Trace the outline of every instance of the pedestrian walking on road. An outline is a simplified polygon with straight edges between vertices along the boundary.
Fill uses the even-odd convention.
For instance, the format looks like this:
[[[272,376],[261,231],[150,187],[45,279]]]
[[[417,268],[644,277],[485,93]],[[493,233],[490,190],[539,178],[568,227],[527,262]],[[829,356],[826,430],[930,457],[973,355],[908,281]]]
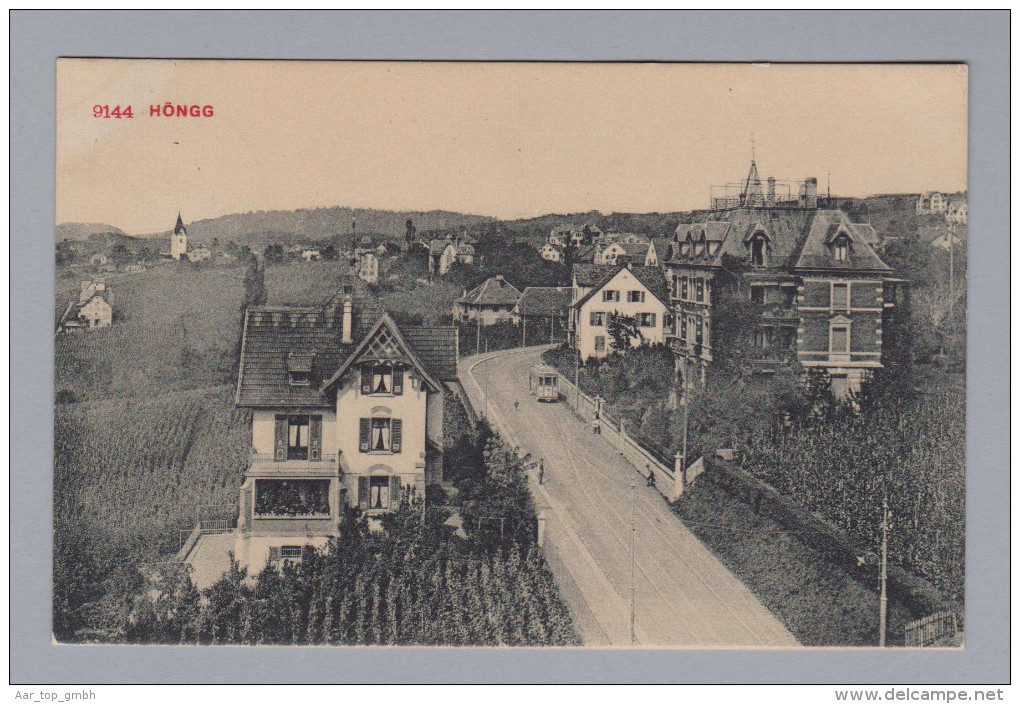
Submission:
[[[599,415],[596,413],[593,417],[592,426],[593,434],[600,435],[601,433],[601,423]]]
[[[540,458],[538,469],[538,482],[541,486],[544,482],[544,461]]]
[[[655,487],[655,477],[654,473],[651,468],[650,465],[646,464],[646,469],[648,472],[647,481],[646,479],[647,486],[651,487]]]
[[[514,402],[514,406],[515,410],[519,410],[519,400],[515,400]]]

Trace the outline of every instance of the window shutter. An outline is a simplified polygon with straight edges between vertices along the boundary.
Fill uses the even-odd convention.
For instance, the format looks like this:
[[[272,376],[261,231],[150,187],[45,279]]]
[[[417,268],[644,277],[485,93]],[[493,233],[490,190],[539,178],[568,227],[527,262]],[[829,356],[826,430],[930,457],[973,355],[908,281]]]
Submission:
[[[656,314],[654,313],[650,313],[649,316],[649,322],[648,327],[652,327],[652,328],[656,327]]]
[[[371,394],[372,390],[372,368],[370,364],[366,364],[361,367],[361,394]]]
[[[392,392],[396,395],[401,395],[403,391],[404,370],[402,366],[396,364],[393,368]]]
[[[360,418],[359,451],[364,453],[370,451],[371,429],[371,419],[367,418]]]
[[[397,453],[401,452],[402,436],[402,419],[393,419],[391,422],[391,444],[392,452]]]
[[[364,510],[369,508],[370,497],[369,486],[370,477],[362,476],[358,478],[358,505],[360,509]]]
[[[318,415],[314,415],[310,417],[309,432],[309,459],[313,461],[318,461],[322,459],[322,454],[321,450],[322,442],[322,417]]]
[[[280,546],[271,546],[269,550],[270,550],[269,558],[271,562],[278,562],[281,558],[282,552]]]
[[[288,423],[286,415],[276,415],[275,420],[274,461],[284,461],[287,457],[287,443]]]
[[[399,475],[392,475],[390,478],[390,508],[395,509],[399,507],[401,499],[401,481]]]

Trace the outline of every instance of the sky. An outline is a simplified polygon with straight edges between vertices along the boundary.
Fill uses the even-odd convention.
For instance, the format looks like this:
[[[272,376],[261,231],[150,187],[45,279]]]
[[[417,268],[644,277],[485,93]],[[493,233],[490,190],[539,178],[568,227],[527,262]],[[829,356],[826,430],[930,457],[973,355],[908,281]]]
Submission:
[[[59,59],[57,75],[57,222],[106,223],[137,235],[169,230],[180,210],[186,222],[238,212],[340,206],[401,210],[439,209],[509,218],[568,212],[667,212],[707,207],[710,187],[745,178],[753,150],[761,176],[799,182],[810,175],[842,197],[880,193],[967,189],[967,73],[965,65],[655,64],[354,62]],[[148,106],[166,103],[213,106],[213,117],[154,117]],[[95,105],[132,105],[133,119],[102,119],[92,115]]]

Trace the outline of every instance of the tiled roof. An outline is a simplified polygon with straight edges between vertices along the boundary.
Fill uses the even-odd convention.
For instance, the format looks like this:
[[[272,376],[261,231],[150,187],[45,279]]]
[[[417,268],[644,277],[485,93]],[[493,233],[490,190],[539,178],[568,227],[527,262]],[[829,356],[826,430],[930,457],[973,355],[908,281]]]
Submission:
[[[756,231],[763,230],[768,243],[768,268],[788,269],[799,268],[854,270],[889,270],[872,248],[870,241],[874,235],[869,227],[854,224],[843,211],[824,209],[777,208],[742,208],[708,214],[705,221],[677,226],[677,239],[682,243],[689,231],[696,243],[704,230],[708,242],[722,240],[721,246],[713,254],[707,246],[702,254],[695,254],[694,249],[687,255],[676,252],[669,262],[680,265],[686,264],[720,266],[724,254],[747,260],[749,253],[747,242]],[[847,262],[838,262],[834,260],[825,242],[830,233],[841,227],[845,229],[851,242],[851,253]]]
[[[626,254],[630,256],[635,263],[643,263],[646,259],[650,243],[646,242],[640,242],[638,243],[619,243],[618,246],[622,247]]]
[[[587,288],[597,285],[608,275],[616,271],[618,267],[611,265],[599,265],[587,263],[581,263],[573,265],[573,277],[579,287],[583,287]]]
[[[322,407],[330,405],[320,388],[373,328],[385,312],[369,288],[358,277],[344,276],[340,292],[318,298],[313,305],[267,306],[249,308],[245,317],[240,368],[235,403],[247,407]],[[454,328],[410,328],[401,331],[426,368],[441,380],[456,374],[456,332]],[[345,288],[352,298],[352,344],[342,344],[343,296]],[[309,386],[294,386],[290,384],[288,365],[294,366],[300,360],[301,367],[310,366]]]
[[[459,299],[458,303],[469,305],[514,305],[520,297],[520,291],[500,276],[489,279],[470,291]]]
[[[627,269],[655,296],[665,305],[669,308],[668,284],[664,271],[659,267],[630,266],[624,264],[613,266],[601,267],[606,273],[598,283],[593,285],[590,291],[574,303],[574,307],[579,308],[611,281],[623,270]]]
[[[570,303],[573,290],[569,287],[526,287],[517,304],[516,310],[518,314],[527,316],[536,315],[547,316],[564,314]]]
[[[431,375],[440,381],[449,382],[457,381],[458,332],[456,326],[423,327],[419,326],[400,327],[400,332]]]
[[[452,245],[452,241],[448,239],[435,239],[430,242],[429,247],[430,254],[434,255],[441,254],[445,251],[446,247]]]

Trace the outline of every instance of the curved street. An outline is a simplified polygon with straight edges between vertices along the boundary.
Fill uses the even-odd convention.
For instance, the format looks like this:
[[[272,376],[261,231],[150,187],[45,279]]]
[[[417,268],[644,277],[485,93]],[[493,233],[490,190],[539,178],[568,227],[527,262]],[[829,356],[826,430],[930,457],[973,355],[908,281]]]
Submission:
[[[539,487],[537,473],[532,471],[529,482],[537,504],[546,517],[545,552],[586,646],[767,647],[795,647],[799,643],[756,597],[697,540],[671,511],[663,498],[606,439],[596,435],[576,418],[565,403],[539,403],[528,392],[528,372],[548,346],[475,355],[460,362],[460,379],[479,415],[485,415],[514,445],[544,461],[544,483]],[[636,639],[631,641],[632,584]]]

